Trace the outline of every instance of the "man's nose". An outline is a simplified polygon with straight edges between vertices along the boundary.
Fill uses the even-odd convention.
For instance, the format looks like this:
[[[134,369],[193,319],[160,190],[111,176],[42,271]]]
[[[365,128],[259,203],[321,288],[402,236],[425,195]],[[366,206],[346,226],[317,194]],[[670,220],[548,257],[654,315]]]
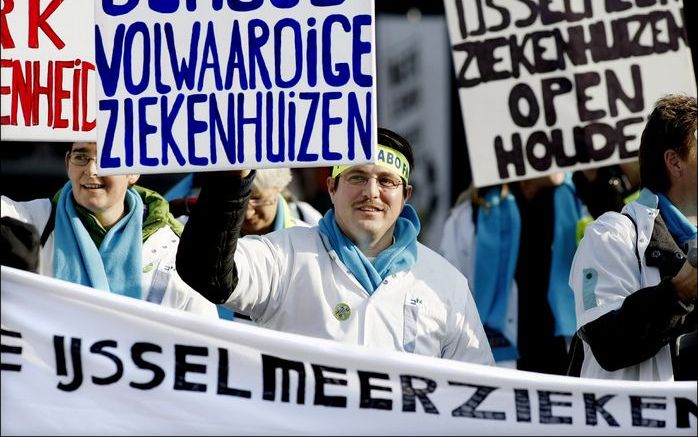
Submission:
[[[377,178],[373,177],[369,177],[364,187],[363,191],[366,196],[373,198],[378,197],[380,193],[380,189]]]

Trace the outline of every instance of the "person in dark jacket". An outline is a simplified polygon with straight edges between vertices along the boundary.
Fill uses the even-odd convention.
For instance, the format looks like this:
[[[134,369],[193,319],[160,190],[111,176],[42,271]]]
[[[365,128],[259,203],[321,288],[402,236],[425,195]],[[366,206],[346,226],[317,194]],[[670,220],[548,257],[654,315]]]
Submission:
[[[686,256],[696,240],[697,192],[696,135],[698,113],[696,98],[682,95],[670,95],[659,99],[649,117],[642,135],[639,158],[642,189],[638,198],[623,208],[622,213],[607,212],[587,227],[575,256],[570,277],[570,285],[575,292],[578,334],[583,341],[584,355],[581,371],[583,377],[630,380],[649,380],[696,379],[697,363],[687,363],[685,358],[695,357],[695,341],[690,341],[695,332],[698,319],[695,307],[697,289],[696,268]]]

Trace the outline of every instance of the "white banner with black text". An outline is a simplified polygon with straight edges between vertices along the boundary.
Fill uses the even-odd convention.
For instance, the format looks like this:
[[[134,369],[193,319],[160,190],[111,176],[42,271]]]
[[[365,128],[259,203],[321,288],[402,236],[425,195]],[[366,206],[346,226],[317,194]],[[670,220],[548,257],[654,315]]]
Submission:
[[[209,319],[2,266],[1,429],[2,435],[167,435],[266,434],[483,435],[595,435],[697,435],[696,382],[623,382],[583,379],[524,372],[373,349],[268,330],[240,323]]]

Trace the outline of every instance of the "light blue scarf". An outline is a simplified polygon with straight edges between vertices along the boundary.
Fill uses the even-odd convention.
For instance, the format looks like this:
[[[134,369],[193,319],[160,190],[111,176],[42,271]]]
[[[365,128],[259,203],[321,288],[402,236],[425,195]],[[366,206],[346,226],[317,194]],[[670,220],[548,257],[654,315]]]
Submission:
[[[168,202],[176,199],[185,198],[189,196],[191,191],[193,187],[193,174],[189,174],[176,183],[172,188],[166,192],[163,196]]]
[[[515,198],[510,194],[501,199],[501,186],[485,192],[484,199],[487,205],[478,208],[476,242],[476,255],[473,288],[477,297],[476,303],[482,322],[495,337],[503,336],[508,342],[494,341],[492,351],[496,361],[517,359],[516,338],[510,338],[504,335],[506,323],[507,309],[517,262],[521,221]]]
[[[520,237],[520,214],[513,195],[500,200],[500,190],[492,190],[485,195],[485,199],[493,206],[489,209],[481,208],[478,212],[478,219],[476,237],[476,256],[473,282],[478,310],[484,325],[496,335],[504,333],[505,317],[518,257],[518,245]],[[555,336],[572,336],[576,330],[576,323],[573,292],[568,284],[569,273],[576,248],[576,233],[577,223],[582,216],[582,206],[578,199],[570,177],[566,175],[564,182],[554,190],[554,222],[551,266],[550,271],[547,296],[555,321]],[[517,358],[517,339],[505,337],[512,346],[493,347],[493,354],[496,360],[504,360]]]
[[[583,214],[582,205],[576,195],[576,190],[568,173],[566,176],[564,182],[554,190],[554,233],[552,249],[552,256],[547,297],[555,320],[555,336],[573,336],[576,331],[576,323],[574,293],[568,283],[572,262],[577,248],[576,235],[577,225]]]
[[[285,200],[281,194],[278,195],[277,211],[274,222],[273,227],[273,231],[281,230],[287,227],[285,212]]]
[[[416,211],[409,205],[405,205],[396,223],[394,234],[395,242],[379,254],[372,264],[353,242],[339,229],[335,218],[334,209],[329,209],[319,223],[319,229],[328,239],[330,244],[341,260],[350,270],[370,296],[378,287],[385,278],[395,273],[409,269],[417,261],[417,236],[421,227]]]
[[[72,186],[69,181],[61,191],[56,208],[54,263],[54,276],[60,279],[123,295],[142,299],[141,285],[143,201],[133,188],[129,188],[126,194],[126,203],[129,213],[108,231],[98,249],[80,219],[73,203]]]
[[[678,239],[682,247],[690,240],[697,238],[697,227],[691,223],[673,203],[673,202],[662,193],[658,193],[658,205],[661,215],[665,222],[669,231],[674,237]]]

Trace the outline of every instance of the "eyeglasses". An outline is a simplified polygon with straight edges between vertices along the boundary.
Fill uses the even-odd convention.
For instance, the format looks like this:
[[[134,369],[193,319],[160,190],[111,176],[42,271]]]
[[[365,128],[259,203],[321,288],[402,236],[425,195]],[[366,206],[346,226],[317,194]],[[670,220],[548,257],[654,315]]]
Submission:
[[[74,153],[70,152],[68,155],[69,161],[73,165],[81,167],[88,165],[90,161],[94,160],[96,163],[97,157],[93,157],[85,153]]]
[[[375,178],[380,188],[388,190],[392,190],[397,188],[404,183],[402,181],[399,177],[393,177],[386,175],[369,176],[369,175],[361,173],[352,173],[348,175],[341,174],[347,182],[349,184],[355,186],[365,186],[369,180]]]
[[[278,200],[278,196],[273,199],[251,198],[250,198],[247,205],[255,208],[262,207],[266,207],[274,205]]]

